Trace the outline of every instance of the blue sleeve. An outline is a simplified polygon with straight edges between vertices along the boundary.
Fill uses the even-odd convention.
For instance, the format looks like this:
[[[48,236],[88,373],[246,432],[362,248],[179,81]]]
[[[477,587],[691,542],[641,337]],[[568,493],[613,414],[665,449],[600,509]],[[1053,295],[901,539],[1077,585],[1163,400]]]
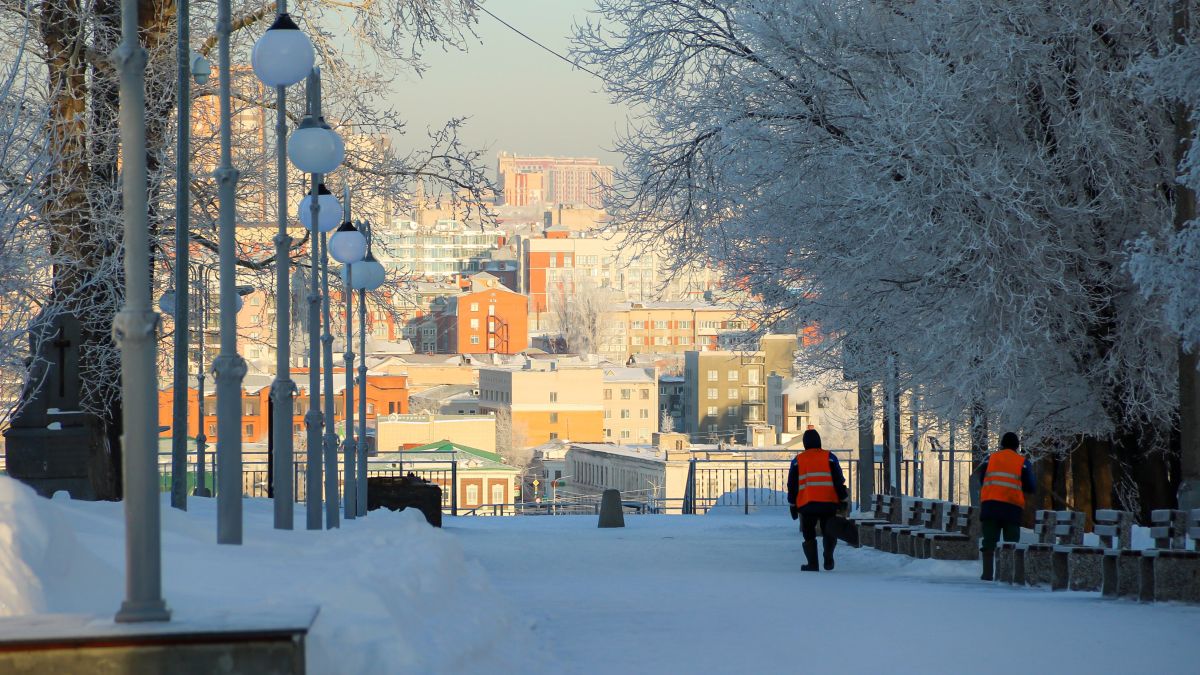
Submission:
[[[834,454],[830,453],[830,469],[834,484],[835,490],[840,501],[844,501],[848,499],[849,494],[846,485],[845,479],[838,459]]]
[[[1032,494],[1036,491],[1036,483],[1032,463],[1030,459],[1026,458],[1023,465],[1021,474],[1023,493]]]
[[[789,467],[787,481],[788,504],[795,504],[798,491],[798,473],[796,460],[793,458]]]

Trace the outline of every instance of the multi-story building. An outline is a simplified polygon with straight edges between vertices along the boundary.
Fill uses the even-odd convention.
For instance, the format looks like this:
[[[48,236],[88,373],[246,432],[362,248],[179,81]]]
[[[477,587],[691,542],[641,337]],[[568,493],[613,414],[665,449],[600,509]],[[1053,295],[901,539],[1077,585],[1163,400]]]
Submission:
[[[409,332],[419,337],[420,351],[427,352],[470,354],[517,354],[529,348],[527,298],[506,288],[494,277],[486,273],[478,273],[470,278],[468,290],[455,296],[441,298],[433,302],[429,315],[414,320],[415,328]]]
[[[658,407],[659,393],[654,369],[609,367],[603,369],[604,441],[616,443],[649,443],[652,434],[658,431],[659,412]]]
[[[266,443],[269,433],[270,386],[273,376],[256,374],[247,376],[242,383],[242,441],[248,443]],[[402,413],[408,412],[408,395],[406,378],[402,375],[369,374],[366,387],[367,421],[372,427],[378,414]],[[197,387],[190,387],[188,391],[188,437],[193,438],[203,429],[209,443],[217,441],[216,394],[214,387],[205,390],[205,412],[203,422],[198,415],[199,396]],[[305,430],[304,416],[309,405],[307,369],[293,369],[291,376],[297,387],[293,410],[293,432],[302,438]],[[339,434],[344,433],[345,393],[345,373],[340,369],[335,369],[334,411],[335,415],[333,422]],[[170,437],[174,395],[173,388],[159,390],[159,425],[166,429],[160,432],[160,437]]]
[[[796,341],[795,336],[768,336],[758,351],[693,351],[685,353],[684,377],[683,426],[681,431],[693,435],[693,441],[702,438],[716,439],[745,438],[746,428],[767,424],[767,376],[772,373],[790,373]]]
[[[681,354],[687,351],[702,351],[718,349],[718,337],[727,331],[740,331],[751,325],[751,321],[739,317],[737,308],[729,305],[719,305],[694,301],[640,301],[614,304],[606,310],[604,324],[609,332],[602,337],[601,353],[610,358],[624,360],[633,355],[642,354]]]
[[[611,166],[603,165],[595,158],[543,157],[519,156],[504,152],[500,152],[497,162],[498,183],[503,187],[502,204],[522,206],[540,203],[561,204],[581,204],[598,208],[601,204],[602,188],[612,182],[613,170]]]
[[[389,228],[380,228],[374,234],[381,245],[374,248],[375,255],[384,265],[409,278],[445,278],[455,275],[468,275],[479,271],[481,261],[489,257],[489,253],[503,242],[505,235],[501,230],[466,225],[458,220],[437,220],[432,226],[423,226],[412,220],[398,221]]]
[[[604,437],[603,371],[596,367],[559,367],[558,361],[539,361],[527,360],[523,368],[482,367],[479,371],[480,408],[496,414],[498,419],[497,446],[501,448],[529,448],[557,439],[601,442]]]
[[[559,227],[552,227],[537,235],[518,235],[514,241],[523,267],[520,290],[530,296],[530,320],[536,328],[549,327],[550,315],[545,316],[560,293],[569,296],[593,289],[605,290],[619,299],[642,302],[662,299],[677,300],[700,300],[718,291],[719,274],[712,270],[698,267],[674,275],[658,253],[629,243],[621,233],[607,233],[588,236]]]
[[[684,397],[686,389],[684,376],[678,375],[660,375],[659,380],[659,399],[660,431],[666,433],[681,430],[683,426],[683,411]],[[666,428],[665,420],[669,418],[671,422],[670,428]]]

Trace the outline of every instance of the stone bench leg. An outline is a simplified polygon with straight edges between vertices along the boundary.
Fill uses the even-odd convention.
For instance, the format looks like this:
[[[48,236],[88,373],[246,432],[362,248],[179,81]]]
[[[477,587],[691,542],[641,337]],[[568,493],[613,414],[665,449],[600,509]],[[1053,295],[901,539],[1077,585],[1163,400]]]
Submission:
[[[1069,585],[1070,590],[1093,592],[1101,590],[1103,553],[1099,550],[1081,550],[1068,553]]]
[[[1101,592],[1103,597],[1110,598],[1114,598],[1119,597],[1119,584],[1118,579],[1120,558],[1116,555],[1109,555],[1105,554],[1103,558],[1102,567],[1102,577]]]
[[[1051,565],[1052,569],[1051,578],[1051,589],[1055,591],[1066,590],[1069,586],[1069,571],[1068,554],[1064,551],[1054,551],[1051,555]]]
[[[931,558],[938,560],[961,560],[970,561],[979,559],[978,542],[970,538],[956,539],[938,539],[931,541]]]
[[[1026,585],[1025,559],[1025,550],[1022,548],[1015,548],[1013,552],[1013,566],[1012,583],[1016,585]]]
[[[996,582],[1013,583],[1013,549],[1009,546],[1000,546],[995,549],[994,576]]]
[[[1027,549],[1024,555],[1025,583],[1031,587],[1047,586],[1051,584],[1053,578],[1052,553],[1047,545],[1035,545]]]
[[[1155,600],[1154,563],[1154,557],[1145,556],[1139,559],[1139,571],[1138,600],[1142,602],[1152,602]]]
[[[1200,555],[1190,552],[1173,552],[1160,555],[1154,559],[1154,601],[1170,601],[1200,603]]]
[[[872,524],[862,523],[858,523],[856,526],[858,530],[858,538],[861,547],[875,547],[875,529]]]

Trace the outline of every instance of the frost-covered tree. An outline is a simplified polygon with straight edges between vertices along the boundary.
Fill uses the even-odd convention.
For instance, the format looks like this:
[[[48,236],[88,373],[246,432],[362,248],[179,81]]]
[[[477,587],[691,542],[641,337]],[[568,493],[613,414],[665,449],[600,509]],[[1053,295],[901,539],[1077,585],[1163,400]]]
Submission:
[[[49,168],[40,184],[39,222],[52,274],[41,304],[55,313],[73,313],[83,324],[79,352],[83,408],[99,417],[112,462],[110,482],[100,493],[109,498],[119,497],[120,390],[117,352],[111,338],[112,320],[121,303],[123,289],[118,150],[118,76],[109,57],[120,37],[120,3],[115,0],[42,0],[0,0],[0,52],[9,56],[33,29],[29,58],[21,68],[38,83],[27,100],[28,110],[45,113],[44,136]],[[402,71],[420,71],[422,50],[429,46],[462,47],[469,36],[476,9],[470,0],[391,0],[357,3],[320,0],[300,5],[293,16],[313,39],[326,75],[326,111],[333,124],[351,122],[356,133],[384,135],[403,132],[403,117],[379,102]],[[146,76],[147,161],[149,170],[151,239],[160,261],[170,259],[174,122],[175,102],[175,3],[168,0],[140,2],[139,33],[150,58]],[[461,121],[451,120],[444,129],[431,131],[427,149],[411,155],[350,151],[346,169],[341,171],[363,193],[404,194],[408,182],[420,178],[447,186],[451,194],[482,194],[488,187],[476,154],[461,147],[456,134]],[[216,148],[197,133],[193,147],[194,244],[212,248],[216,206],[211,157]],[[233,1],[233,49],[235,66],[247,66],[252,42],[270,25],[277,4],[260,0]],[[192,32],[197,50],[210,56],[215,46],[215,1],[192,2]],[[242,177],[240,197],[274,183],[271,163],[238,162]],[[243,248],[242,269],[267,270],[273,262],[269,254]],[[271,107],[275,97],[239,88],[240,105]],[[215,95],[215,79],[208,87],[195,89],[198,111]],[[291,117],[299,119],[301,98],[293,95]]]
[[[806,349],[806,363],[818,370],[852,369],[867,381],[884,382],[890,358],[899,366],[901,389],[921,388],[924,410],[943,419],[966,419],[968,410],[985,410],[992,429],[1019,428],[1034,449],[1065,450],[1083,441],[1117,457],[1118,478],[1146,503],[1165,504],[1170,493],[1162,457],[1176,416],[1175,350],[1158,306],[1143,299],[1124,265],[1127,248],[1143,230],[1170,222],[1172,161],[1170,110],[1139,95],[1144,82],[1132,66],[1170,43],[1170,2],[1117,3],[1083,0],[1022,3],[854,0],[600,0],[600,21],[580,27],[576,56],[604,74],[610,94],[641,112],[617,146],[627,157],[609,207],[634,238],[667,242],[677,264],[719,264],[765,302],[765,325],[782,317],[820,326],[823,338]]]

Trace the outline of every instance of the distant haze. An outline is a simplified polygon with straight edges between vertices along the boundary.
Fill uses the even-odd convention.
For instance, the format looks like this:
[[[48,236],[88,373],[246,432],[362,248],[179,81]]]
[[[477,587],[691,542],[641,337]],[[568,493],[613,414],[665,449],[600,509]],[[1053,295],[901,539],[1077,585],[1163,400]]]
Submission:
[[[504,150],[520,154],[599,157],[603,162],[617,166],[621,158],[610,151],[617,130],[625,129],[625,109],[611,104],[601,90],[602,81],[541,49],[481,12],[476,31],[480,38],[465,52],[427,48],[425,55],[428,68],[423,77],[409,76],[409,82],[397,82],[397,92],[391,99],[409,124],[406,138],[397,139],[399,148],[420,144],[427,127],[437,127],[450,117],[470,117],[461,133],[469,147],[486,147],[489,165],[494,173],[496,152]],[[568,55],[573,23],[583,21],[595,0],[487,0],[486,7],[501,18],[561,54]]]

